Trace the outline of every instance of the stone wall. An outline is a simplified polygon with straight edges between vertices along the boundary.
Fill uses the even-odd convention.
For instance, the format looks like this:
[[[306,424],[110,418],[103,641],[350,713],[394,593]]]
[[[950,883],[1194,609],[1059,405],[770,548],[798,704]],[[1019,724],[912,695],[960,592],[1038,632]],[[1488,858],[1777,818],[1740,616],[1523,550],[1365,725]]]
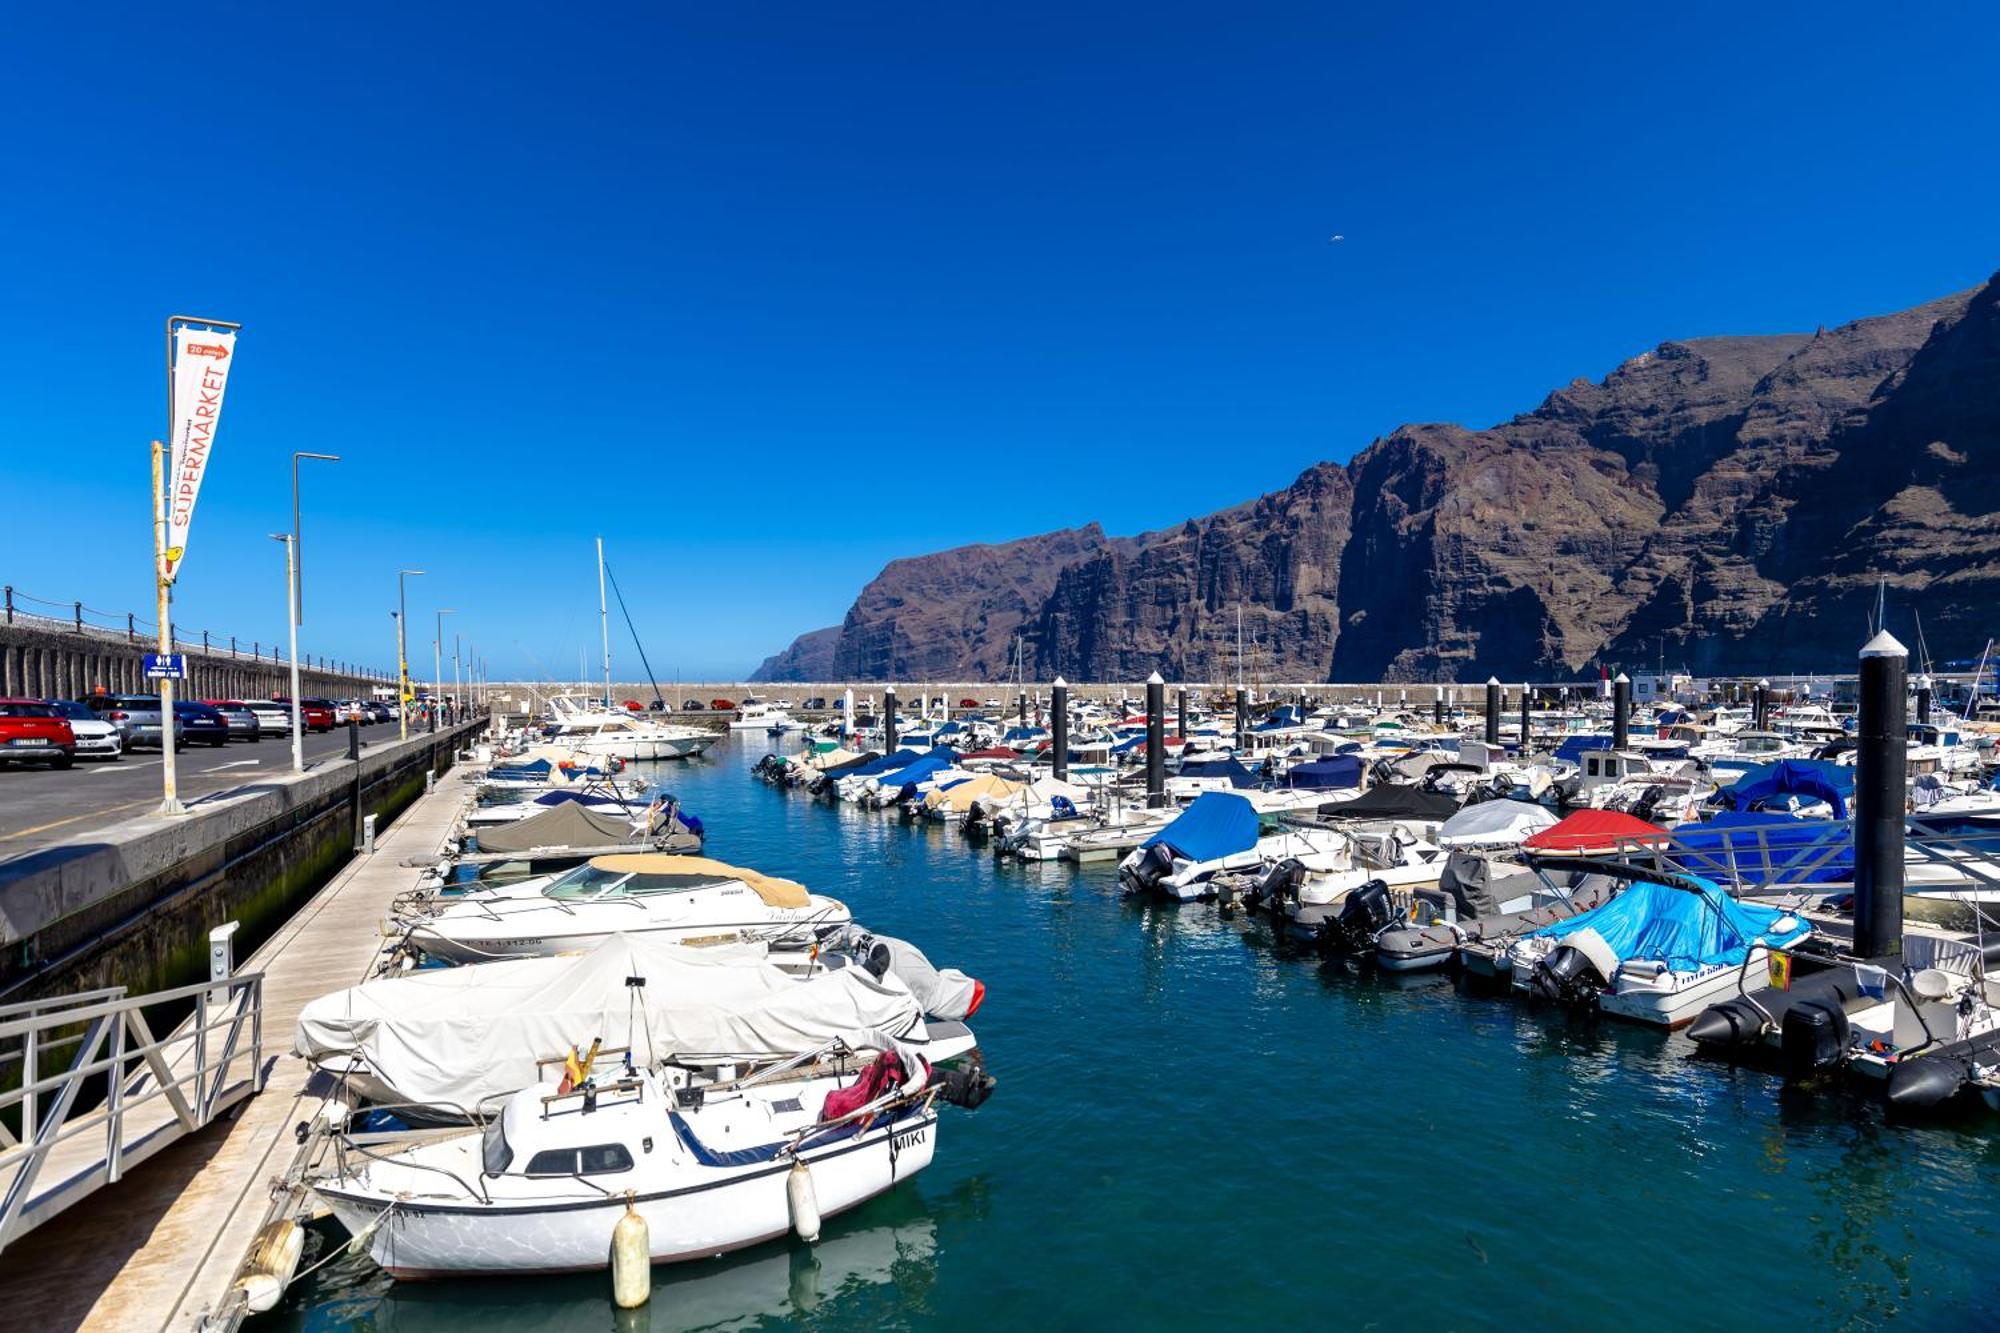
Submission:
[[[77,631],[45,623],[0,625],[0,696],[77,699],[100,690],[112,693],[154,693],[158,685],[144,678],[143,656],[158,649],[142,635],[131,637],[90,627]],[[267,698],[290,694],[289,666],[277,660],[272,644],[202,644],[198,641],[177,646],[188,659],[190,679],[184,698]],[[369,673],[337,671],[302,665],[300,686],[304,697],[350,697],[386,682]]]

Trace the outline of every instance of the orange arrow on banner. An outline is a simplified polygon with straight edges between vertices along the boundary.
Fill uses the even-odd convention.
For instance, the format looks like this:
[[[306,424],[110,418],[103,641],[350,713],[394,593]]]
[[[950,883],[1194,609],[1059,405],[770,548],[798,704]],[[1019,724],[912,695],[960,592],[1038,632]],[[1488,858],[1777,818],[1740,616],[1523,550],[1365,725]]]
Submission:
[[[186,355],[207,356],[225,360],[230,354],[226,346],[218,344],[213,345],[195,344],[189,344],[186,350]]]

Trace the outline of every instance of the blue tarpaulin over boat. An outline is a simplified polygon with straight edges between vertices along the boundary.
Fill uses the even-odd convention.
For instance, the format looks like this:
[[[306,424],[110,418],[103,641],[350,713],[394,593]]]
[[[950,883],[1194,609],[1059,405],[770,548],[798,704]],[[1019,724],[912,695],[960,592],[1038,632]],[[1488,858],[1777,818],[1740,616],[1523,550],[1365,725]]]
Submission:
[[[1851,880],[1854,868],[1853,826],[1844,822],[1810,821],[1779,812],[1729,811],[1703,822],[1685,823],[1671,830],[1679,844],[1674,853],[1680,864],[1700,874],[1724,881],[1733,878],[1751,887],[1768,883],[1808,883]]]
[[[1192,778],[1227,778],[1233,788],[1250,789],[1260,785],[1257,776],[1232,755],[1182,763],[1177,772],[1177,777]]]
[[[1810,925],[1777,909],[1738,901],[1707,880],[1700,893],[1647,882],[1634,882],[1597,908],[1530,932],[1533,936],[1560,938],[1587,927],[1596,931],[1621,961],[1639,959],[1663,962],[1673,971],[1692,971],[1708,965],[1741,965],[1752,943],[1762,935],[1769,946],[1784,947],[1810,932]],[[1775,926],[1783,918],[1791,924],[1781,932]]]
[[[1566,737],[1555,751],[1554,759],[1575,764],[1586,751],[1611,750],[1614,737],[1608,734],[1580,734]]]
[[[1357,787],[1361,785],[1363,766],[1361,759],[1355,755],[1339,755],[1296,765],[1283,775],[1285,784],[1289,788],[1313,790]]]
[[[1850,766],[1815,760],[1788,759],[1746,771],[1737,782],[1719,792],[1719,798],[1732,810],[1754,809],[1761,802],[1793,795],[1824,801],[1831,807],[1834,819],[1848,818],[1848,803],[1853,793],[1856,770]]]
[[[923,757],[924,752],[907,748],[903,748],[842,773],[842,777],[869,777],[899,769]]]
[[[927,780],[935,774],[952,766],[956,759],[955,755],[948,751],[941,753],[934,751],[901,768],[879,775],[878,780],[882,787],[905,787]]]
[[[1231,793],[1209,792],[1202,795],[1174,820],[1143,843],[1142,847],[1164,844],[1180,855],[1194,861],[1212,860],[1253,848],[1259,836],[1259,821],[1255,810],[1246,798]]]
[[[1266,719],[1255,727],[1256,731],[1264,732],[1303,725],[1304,717],[1294,705],[1282,705],[1271,712]]]

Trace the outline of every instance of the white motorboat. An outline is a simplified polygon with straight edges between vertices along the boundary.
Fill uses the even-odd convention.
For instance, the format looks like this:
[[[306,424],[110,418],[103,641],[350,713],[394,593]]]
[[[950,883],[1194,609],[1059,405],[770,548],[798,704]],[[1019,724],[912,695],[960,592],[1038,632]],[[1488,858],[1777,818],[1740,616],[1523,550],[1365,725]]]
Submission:
[[[809,893],[799,884],[702,857],[636,853],[599,856],[562,873],[440,901],[439,911],[403,917],[406,946],[429,958],[455,964],[510,958],[545,956],[591,948],[615,934],[643,935],[683,944],[762,942],[776,948],[807,949],[822,932],[851,923],[850,910],[837,899]]]
[[[1173,820],[1125,856],[1118,871],[1126,892],[1186,901],[1213,895],[1208,881],[1219,873],[1272,865],[1292,859],[1315,869],[1332,869],[1351,854],[1352,844],[1345,833],[1325,828],[1283,828],[1267,833],[1251,800],[1232,792],[1208,792],[1199,797]]]
[[[777,703],[747,699],[740,704],[735,716],[728,723],[730,731],[748,731],[767,732],[773,729],[804,729],[804,725],[792,717],[784,706]]]
[[[642,1221],[647,1254],[653,1264],[700,1260],[798,1231],[816,1239],[820,1221],[876,1197],[930,1164],[937,1145],[939,1099],[977,1106],[993,1085],[983,1071],[910,1070],[891,1052],[854,1074],[825,1059],[782,1063],[744,1077],[706,1081],[694,1071],[669,1065],[660,1073],[630,1065],[573,1086],[539,1084],[519,1090],[487,1126],[423,1140],[398,1152],[342,1150],[330,1173],[311,1180],[313,1190],[384,1271],[398,1278],[586,1271],[609,1266],[614,1234],[630,1211]]]

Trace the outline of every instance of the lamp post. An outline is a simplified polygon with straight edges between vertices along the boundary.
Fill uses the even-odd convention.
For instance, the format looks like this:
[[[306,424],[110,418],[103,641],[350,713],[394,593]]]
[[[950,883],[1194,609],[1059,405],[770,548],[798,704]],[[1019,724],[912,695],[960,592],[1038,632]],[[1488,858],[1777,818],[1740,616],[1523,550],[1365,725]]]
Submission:
[[[273,538],[287,541],[289,603],[291,726],[293,768],[295,773],[303,773],[301,687],[298,654],[298,631],[302,618],[302,554],[298,471],[300,459],[340,462],[338,455],[295,450],[292,456],[292,531],[286,536]]]
[[[407,606],[406,597],[406,578],[410,576],[422,576],[426,571],[401,569],[399,573],[399,609],[397,614],[398,704],[399,740],[408,740],[407,711],[411,701],[410,681],[406,647]]]
[[[460,634],[454,633],[454,689],[452,698],[455,718],[461,714],[464,706],[462,692],[461,675],[462,638]]]
[[[430,730],[434,732],[437,726],[439,703],[442,697],[441,654],[442,632],[442,619],[444,615],[456,613],[455,609],[446,608],[437,610],[437,634],[434,640],[434,688],[430,711]]]

